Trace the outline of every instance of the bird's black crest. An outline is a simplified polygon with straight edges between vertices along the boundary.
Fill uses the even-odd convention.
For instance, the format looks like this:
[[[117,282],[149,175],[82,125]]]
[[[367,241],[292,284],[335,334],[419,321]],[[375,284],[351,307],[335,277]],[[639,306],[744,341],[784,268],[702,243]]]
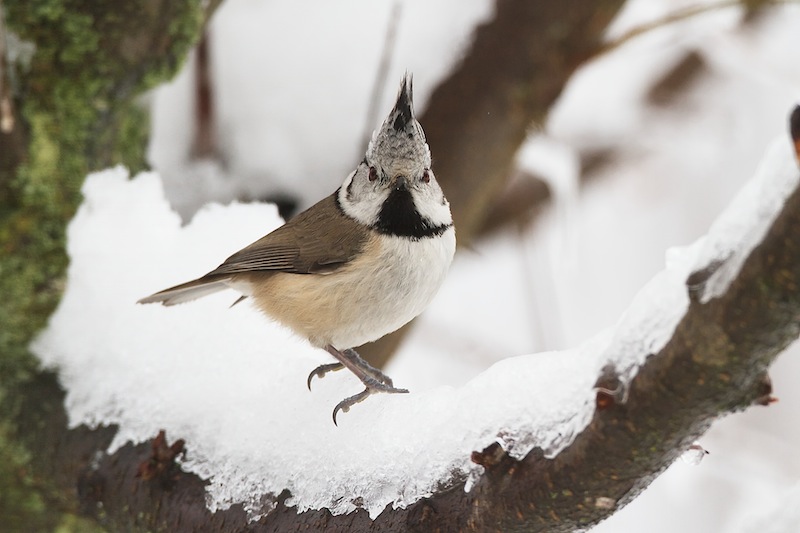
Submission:
[[[415,206],[409,190],[394,188],[382,205],[375,228],[379,232],[383,234],[407,237],[417,240],[424,238],[439,236],[452,226],[451,224],[435,225],[428,219],[420,215]]]
[[[400,132],[404,131],[406,127],[413,119],[413,112],[412,108],[413,102],[413,93],[412,80],[407,74],[402,80],[400,89],[393,112],[397,114],[393,123],[393,127],[396,131]]]

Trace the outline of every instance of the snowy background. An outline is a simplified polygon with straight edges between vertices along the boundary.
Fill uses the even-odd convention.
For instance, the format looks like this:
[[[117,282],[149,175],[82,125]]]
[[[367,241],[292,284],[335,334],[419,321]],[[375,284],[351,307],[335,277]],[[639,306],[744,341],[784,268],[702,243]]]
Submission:
[[[774,9],[757,21],[743,25],[739,9],[720,9],[645,33],[580,69],[520,156],[520,166],[544,175],[558,193],[555,207],[526,228],[506,231],[459,253],[443,289],[386,370],[398,384],[416,393],[402,400],[410,412],[449,422],[447,406],[481,383],[473,378],[504,357],[606,342],[598,333],[615,323],[640,289],[665,265],[665,250],[697,240],[752,175],[772,139],[786,134],[787,113],[800,97],[800,7],[791,5]],[[134,270],[139,280],[113,299],[94,302],[108,316],[125,316],[125,305],[151,292],[204,273],[233,251],[281,223],[272,207],[247,205],[198,209],[210,201],[223,202],[278,193],[298,195],[305,207],[335,189],[359,159],[369,100],[393,3],[386,2],[226,0],[211,23],[210,38],[220,157],[212,161],[191,161],[193,60],[173,82],[152,93],[153,131],[150,155],[171,204],[190,226],[181,231],[181,218],[169,211],[156,176],[143,176],[122,192],[124,170],[111,171],[104,185],[89,186],[82,214],[92,235],[81,242],[103,242],[103,221],[125,231],[150,253],[117,257],[119,267]],[[596,528],[597,532],[663,532],[786,533],[800,531],[800,423],[800,391],[795,385],[800,368],[796,346],[780,358],[771,372],[777,404],[720,420],[700,442],[710,453],[698,467],[679,460],[633,503]],[[208,412],[234,394],[244,404],[263,408],[211,421],[214,432],[238,422],[259,428],[245,438],[257,441],[276,410],[316,413],[312,424],[326,424],[332,406],[356,385],[327,378],[310,394],[301,386],[294,396],[264,395],[258,350],[251,349],[257,334],[284,363],[268,365],[269,381],[294,383],[325,358],[241,308],[225,309],[235,296],[220,295],[179,309],[135,308],[144,324],[138,331],[127,331],[121,319],[84,335],[105,350],[109,343],[130,347],[130,368],[159,372],[164,368],[141,353],[183,353],[169,368],[173,384],[208,405]],[[403,1],[381,114],[388,108],[403,71],[414,72],[417,110],[424,110],[429,94],[468,45],[474,26],[492,15],[491,1],[431,1]],[[658,105],[646,94],[689,49],[700,52],[706,68],[678,98]],[[632,0],[608,31],[610,40],[637,25],[689,4],[675,1]],[[613,149],[615,160],[578,189],[578,151],[591,146]],[[251,358],[236,375],[221,375],[219,358],[193,358],[198,353],[225,353],[242,335],[252,340],[238,346]],[[594,370],[570,380],[569,365],[550,355],[527,357],[531,365],[545,364],[568,373],[546,375],[568,397]],[[117,420],[127,415],[105,411],[88,397],[73,392],[69,398],[72,420]],[[395,408],[383,399],[372,398],[341,418],[352,423]],[[199,335],[179,328],[212,313],[221,322],[220,335]],[[156,430],[163,414],[145,398],[131,412],[149,412]],[[45,359],[58,364],[60,356],[47,352],[47,336],[38,343]],[[107,377],[120,369],[98,365],[96,377]],[[141,217],[153,217],[150,235],[142,232]],[[194,430],[188,425],[167,430],[176,437]],[[553,425],[566,415],[551,412],[543,415]],[[571,402],[577,411],[587,399],[576,393]],[[296,495],[304,480],[286,478]],[[564,359],[580,360],[582,349],[563,354]],[[242,444],[233,441],[225,452],[234,456]],[[99,250],[83,250],[87,266]],[[425,404],[442,407],[433,413],[423,411]],[[141,437],[133,430],[117,440]],[[82,282],[71,273],[71,290]],[[311,428],[302,438],[319,438]]]

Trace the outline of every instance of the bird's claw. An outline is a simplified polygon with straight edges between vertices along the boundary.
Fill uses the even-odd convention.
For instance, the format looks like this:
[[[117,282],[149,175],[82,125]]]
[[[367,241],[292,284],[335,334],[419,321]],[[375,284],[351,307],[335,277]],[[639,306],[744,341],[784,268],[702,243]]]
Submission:
[[[407,389],[394,388],[392,385],[380,382],[376,379],[369,379],[364,382],[366,387],[362,392],[346,398],[337,404],[333,411],[332,417],[334,425],[338,426],[337,419],[338,412],[348,412],[350,408],[356,404],[361,402],[371,395],[378,392],[393,393],[409,393]]]
[[[307,382],[307,386],[310,391],[311,389],[311,383],[314,377],[322,378],[329,372],[341,370],[345,366],[341,363],[337,362],[337,363],[324,364],[317,367],[308,375]]]
[[[321,379],[330,372],[337,371],[343,369],[344,365],[339,362],[333,363],[320,365],[313,370],[308,376],[307,381],[307,386],[310,391],[311,389],[311,384],[314,378],[316,377]],[[365,371],[371,375],[376,380],[390,387],[393,387],[393,382],[391,378],[372,366],[365,365]]]

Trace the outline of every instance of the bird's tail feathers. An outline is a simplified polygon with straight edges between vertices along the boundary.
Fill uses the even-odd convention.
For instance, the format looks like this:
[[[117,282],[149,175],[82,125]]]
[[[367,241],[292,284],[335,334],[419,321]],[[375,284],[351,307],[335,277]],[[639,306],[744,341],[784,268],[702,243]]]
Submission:
[[[204,277],[169,288],[140,299],[137,303],[143,304],[152,303],[160,303],[166,306],[170,306],[187,302],[209,295],[229,287],[227,282],[230,278],[219,278],[217,277],[211,278]]]

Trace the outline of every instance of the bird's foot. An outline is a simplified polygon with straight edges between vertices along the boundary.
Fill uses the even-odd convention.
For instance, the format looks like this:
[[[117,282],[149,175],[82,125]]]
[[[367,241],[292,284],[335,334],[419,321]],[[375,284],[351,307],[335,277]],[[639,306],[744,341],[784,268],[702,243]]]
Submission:
[[[362,392],[347,398],[338,403],[333,411],[333,421],[336,426],[338,412],[348,412],[352,406],[363,401],[371,395],[378,392],[391,393],[408,393],[407,389],[395,388],[391,379],[379,370],[373,367],[361,358],[355,350],[349,349],[341,351],[330,345],[326,345],[325,349],[338,360],[338,362],[319,366],[309,376],[307,382],[309,389],[312,380],[315,376],[322,377],[329,372],[347,368],[364,384],[365,388]]]
[[[381,382],[374,378],[369,377],[363,380],[365,387],[363,391],[355,395],[346,398],[337,404],[333,411],[332,417],[334,424],[338,426],[337,419],[338,412],[348,412],[352,406],[363,401],[372,394],[380,392],[389,393],[409,393],[407,389],[394,388],[392,385]]]
[[[345,366],[341,363],[337,362],[337,363],[324,364],[317,367],[308,375],[307,382],[307,386],[310,391],[311,389],[311,383],[314,377],[323,378],[327,373],[340,370]]]
[[[364,372],[363,373],[388,386],[393,388],[393,382],[391,378],[362,359],[354,349],[346,349],[341,354]],[[341,370],[345,365],[341,362],[320,365],[316,368],[308,375],[307,382],[308,389],[311,390],[311,383],[314,378],[322,378],[330,372]],[[362,374],[355,374],[360,377]]]

